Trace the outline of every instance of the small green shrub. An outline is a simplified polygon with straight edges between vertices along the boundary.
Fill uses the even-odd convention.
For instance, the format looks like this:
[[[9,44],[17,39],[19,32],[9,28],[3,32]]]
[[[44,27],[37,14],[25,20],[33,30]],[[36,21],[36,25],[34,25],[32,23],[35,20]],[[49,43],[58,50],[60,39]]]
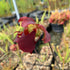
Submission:
[[[3,16],[8,15],[12,12],[10,12],[10,8],[8,4],[8,3],[3,0],[1,1],[0,2],[0,17]]]

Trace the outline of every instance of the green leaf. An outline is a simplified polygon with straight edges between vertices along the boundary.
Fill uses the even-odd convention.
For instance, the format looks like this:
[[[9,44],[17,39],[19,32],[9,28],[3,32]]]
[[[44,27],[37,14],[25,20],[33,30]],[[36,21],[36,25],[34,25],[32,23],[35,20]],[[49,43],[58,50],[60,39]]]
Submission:
[[[2,30],[0,25],[0,32]]]
[[[18,33],[14,33],[13,36],[13,38],[15,38],[17,34]]]
[[[69,55],[69,50],[68,45],[67,43],[66,49],[66,53],[65,62],[66,62]]]
[[[9,36],[4,33],[4,38],[8,40],[11,44],[15,44],[13,42],[9,37]]]
[[[70,50],[69,48],[69,52],[70,54]]]
[[[7,53],[8,51],[8,44],[6,44],[5,49]]]
[[[36,24],[40,23],[39,22],[39,20],[36,15]]]
[[[70,57],[67,61],[67,63],[70,62]]]
[[[40,61],[40,59],[38,58],[35,60]]]
[[[12,44],[14,44],[12,40],[8,37],[7,36],[7,40]]]
[[[60,50],[58,49],[57,55],[59,56],[61,63],[63,61],[62,58]],[[57,47],[58,47],[58,46],[57,45]]]
[[[42,16],[41,21],[41,23],[43,23],[45,15],[46,15],[46,11],[45,11]]]
[[[59,53],[58,52],[59,59],[60,57],[61,63],[63,61],[62,58],[61,54]]]
[[[3,23],[4,30],[7,30],[7,28]]]
[[[0,47],[0,50],[4,53],[6,52]]]

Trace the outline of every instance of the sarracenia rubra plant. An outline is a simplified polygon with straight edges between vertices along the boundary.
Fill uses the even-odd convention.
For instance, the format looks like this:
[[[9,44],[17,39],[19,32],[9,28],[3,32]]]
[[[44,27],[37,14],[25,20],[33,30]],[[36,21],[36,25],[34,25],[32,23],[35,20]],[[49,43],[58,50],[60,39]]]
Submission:
[[[53,24],[63,25],[65,22],[70,20],[70,11],[69,10],[65,10],[61,12],[57,12],[59,11],[57,10],[56,9],[54,13],[53,11],[49,19],[49,22]]]
[[[17,35],[16,34],[16,39],[13,41],[16,42],[18,44],[19,48],[20,49],[25,52],[27,52],[32,53],[35,48],[35,45],[39,39],[42,34],[44,33],[44,35],[42,39],[43,42],[45,43],[50,42],[50,36],[48,32],[46,31],[45,27],[40,24],[36,24],[34,20],[32,18],[26,17],[22,17],[17,21],[21,24],[19,25],[25,29],[22,31],[16,31]]]

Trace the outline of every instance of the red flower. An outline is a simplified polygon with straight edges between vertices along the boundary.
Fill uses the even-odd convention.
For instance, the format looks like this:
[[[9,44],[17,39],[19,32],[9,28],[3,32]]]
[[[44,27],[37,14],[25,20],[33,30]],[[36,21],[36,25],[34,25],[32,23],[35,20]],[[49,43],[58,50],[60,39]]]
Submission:
[[[42,40],[43,40],[44,43],[46,43],[50,41],[50,36],[46,30],[45,27],[39,24],[35,24],[35,20],[34,22],[32,18],[23,17],[24,19],[23,18],[21,26],[24,27],[24,31],[22,32],[18,32],[18,33],[16,37],[15,42],[17,42],[20,49],[25,52],[28,52],[33,53],[31,52],[35,49],[35,45],[39,39],[36,41],[35,40],[36,34],[39,28],[41,30],[44,32],[44,36]],[[21,19],[20,17],[19,21]],[[29,21],[29,19],[30,19],[30,20]],[[41,36],[41,35],[40,34],[40,36]],[[39,36],[39,38],[40,38],[40,37]]]

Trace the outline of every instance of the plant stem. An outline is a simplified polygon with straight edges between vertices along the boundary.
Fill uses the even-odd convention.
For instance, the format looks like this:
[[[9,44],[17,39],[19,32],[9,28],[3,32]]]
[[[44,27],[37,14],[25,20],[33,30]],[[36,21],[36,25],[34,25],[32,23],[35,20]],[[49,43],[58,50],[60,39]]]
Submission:
[[[56,60],[55,55],[52,48],[51,43],[49,41],[49,45],[54,58],[55,59],[59,68],[59,70],[61,70],[59,65],[58,64],[57,60]]]
[[[64,70],[64,59],[63,61],[63,70]]]

